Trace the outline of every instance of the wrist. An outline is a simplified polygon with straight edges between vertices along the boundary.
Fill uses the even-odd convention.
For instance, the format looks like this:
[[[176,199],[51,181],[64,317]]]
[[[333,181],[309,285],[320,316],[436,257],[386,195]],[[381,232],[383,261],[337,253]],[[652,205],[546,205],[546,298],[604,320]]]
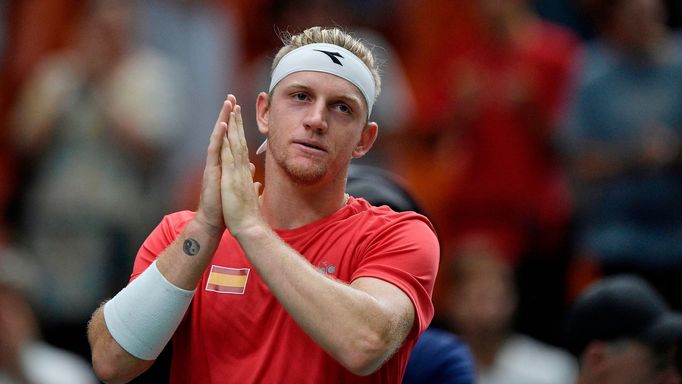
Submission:
[[[255,240],[261,239],[268,236],[272,231],[269,227],[262,222],[256,222],[247,225],[243,225],[238,229],[230,232],[241,244],[243,240],[244,241]]]
[[[220,239],[225,229],[225,225],[218,225],[212,224],[200,213],[198,211],[193,220],[188,224],[188,228],[191,228],[196,230],[207,235],[212,238]]]
[[[178,287],[167,279],[157,267],[157,262],[153,262],[146,270],[113,298],[104,305],[103,314],[109,332],[119,345],[136,358],[146,360],[155,360],[169,341],[182,320],[192,300],[195,290],[189,290]]]

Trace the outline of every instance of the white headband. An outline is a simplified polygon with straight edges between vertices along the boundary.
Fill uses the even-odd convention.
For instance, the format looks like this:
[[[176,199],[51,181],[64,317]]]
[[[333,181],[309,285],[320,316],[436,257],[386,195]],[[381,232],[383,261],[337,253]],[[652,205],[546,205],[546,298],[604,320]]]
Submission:
[[[375,97],[375,86],[374,79],[370,70],[356,55],[346,49],[336,45],[324,43],[312,43],[295,49],[288,53],[282,58],[273,71],[269,92],[284,78],[293,73],[303,71],[314,71],[332,74],[344,79],[356,86],[362,93],[366,101],[368,109],[368,119],[371,113]],[[258,149],[256,154],[260,154],[266,150],[267,139]]]

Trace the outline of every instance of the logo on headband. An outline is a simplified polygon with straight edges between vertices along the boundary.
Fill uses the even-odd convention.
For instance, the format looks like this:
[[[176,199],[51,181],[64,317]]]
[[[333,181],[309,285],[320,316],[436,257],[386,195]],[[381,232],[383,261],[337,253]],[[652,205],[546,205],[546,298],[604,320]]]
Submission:
[[[344,58],[339,52],[326,51],[324,50],[315,49],[313,50],[321,52],[325,54],[336,64],[343,66],[343,64],[339,61],[337,57]]]

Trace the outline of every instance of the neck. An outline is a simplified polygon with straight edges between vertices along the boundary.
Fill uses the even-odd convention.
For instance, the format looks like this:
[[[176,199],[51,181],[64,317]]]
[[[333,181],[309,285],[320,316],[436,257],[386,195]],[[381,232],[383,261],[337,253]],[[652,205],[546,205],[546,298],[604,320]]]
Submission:
[[[261,199],[261,207],[263,215],[271,227],[278,229],[293,229],[319,220],[332,214],[344,206],[346,202],[345,187],[345,174],[336,180],[318,185],[305,186],[296,183],[286,177],[280,177],[268,173],[266,168],[265,179],[265,187]]]

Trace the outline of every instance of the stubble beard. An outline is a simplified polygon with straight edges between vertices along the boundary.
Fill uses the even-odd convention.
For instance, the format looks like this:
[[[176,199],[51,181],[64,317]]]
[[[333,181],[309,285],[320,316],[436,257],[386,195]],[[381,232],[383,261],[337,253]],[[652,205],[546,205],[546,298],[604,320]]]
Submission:
[[[320,162],[316,162],[311,159],[305,162],[295,162],[291,160],[287,154],[281,154],[273,153],[276,164],[280,168],[296,183],[302,185],[313,185],[319,183],[324,177],[327,171],[326,166]]]

